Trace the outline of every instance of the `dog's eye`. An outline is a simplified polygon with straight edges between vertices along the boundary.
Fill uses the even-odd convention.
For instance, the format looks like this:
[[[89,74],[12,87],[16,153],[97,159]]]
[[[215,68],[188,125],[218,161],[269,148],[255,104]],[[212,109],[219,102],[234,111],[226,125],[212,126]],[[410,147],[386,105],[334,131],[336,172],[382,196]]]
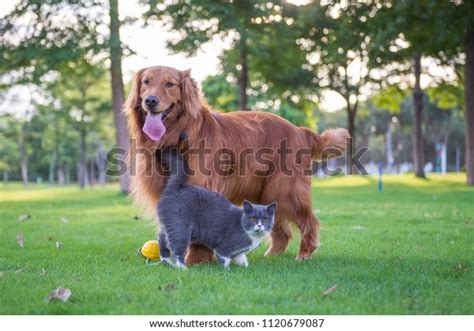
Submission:
[[[172,82],[166,82],[165,85],[166,88],[171,88],[175,86],[176,85]]]
[[[149,80],[147,79],[146,79],[142,82],[146,85],[148,85],[149,84]]]

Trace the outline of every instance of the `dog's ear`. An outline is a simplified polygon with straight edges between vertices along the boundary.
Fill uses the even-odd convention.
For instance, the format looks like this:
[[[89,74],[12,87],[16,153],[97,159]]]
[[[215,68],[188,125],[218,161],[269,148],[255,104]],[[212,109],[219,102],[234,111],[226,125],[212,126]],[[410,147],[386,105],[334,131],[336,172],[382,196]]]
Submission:
[[[185,109],[192,117],[196,117],[199,113],[201,106],[201,101],[200,92],[198,88],[197,83],[191,78],[190,73],[190,69],[181,72],[182,74],[182,104]]]
[[[140,92],[142,75],[144,71],[144,69],[140,69],[135,75],[132,82],[132,86],[128,97],[124,105],[124,111],[127,113],[137,110],[141,105]]]

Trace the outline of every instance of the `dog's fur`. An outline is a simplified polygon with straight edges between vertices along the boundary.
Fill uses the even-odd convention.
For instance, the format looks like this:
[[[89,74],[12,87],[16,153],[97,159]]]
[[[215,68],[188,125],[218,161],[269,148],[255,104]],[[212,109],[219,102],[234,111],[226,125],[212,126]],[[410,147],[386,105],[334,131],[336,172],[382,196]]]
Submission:
[[[189,168],[196,173],[188,178],[191,183],[221,193],[233,203],[239,205],[246,199],[258,204],[267,204],[273,201],[278,203],[275,223],[271,235],[271,245],[265,254],[277,254],[285,251],[291,236],[290,221],[297,225],[302,237],[298,259],[307,259],[319,245],[319,223],[311,208],[311,178],[302,172],[311,168],[311,160],[326,159],[344,151],[349,133],[344,129],[326,130],[320,135],[306,128],[299,128],[282,118],[269,112],[242,111],[229,113],[213,112],[205,102],[189,71],[181,71],[169,67],[157,66],[140,70],[135,75],[131,92],[125,104],[131,135],[135,140],[137,151],[131,150],[132,192],[136,200],[154,213],[164,181],[163,170],[156,158],[156,150],[177,145],[181,132],[186,131],[191,141],[189,148],[202,151],[203,147],[213,152],[205,155],[204,161],[200,155],[188,155]],[[165,136],[159,141],[155,142],[148,138],[142,130],[147,109],[143,101],[147,95],[159,96],[160,100],[158,111],[169,111],[164,122],[167,129]],[[238,171],[225,177],[214,168],[214,152],[223,148],[231,149],[237,157],[227,162],[229,167],[234,170],[243,169],[247,172],[245,176],[239,176]],[[282,141],[286,141],[286,148],[293,150],[293,154],[287,155],[283,160],[279,160],[276,154],[266,154],[261,159],[274,162],[275,167],[270,172],[268,166],[257,161],[255,157],[257,150],[264,148],[275,151],[280,148]],[[187,264],[209,261],[213,254],[202,246],[191,246],[188,251]],[[199,167],[200,160],[210,170],[210,174],[203,173]],[[303,149],[311,151],[300,158],[295,157],[296,152]],[[250,148],[252,153],[246,157],[240,157],[243,150]],[[283,174],[285,168],[292,172],[291,176]],[[204,142],[204,146],[199,145],[200,140]]]

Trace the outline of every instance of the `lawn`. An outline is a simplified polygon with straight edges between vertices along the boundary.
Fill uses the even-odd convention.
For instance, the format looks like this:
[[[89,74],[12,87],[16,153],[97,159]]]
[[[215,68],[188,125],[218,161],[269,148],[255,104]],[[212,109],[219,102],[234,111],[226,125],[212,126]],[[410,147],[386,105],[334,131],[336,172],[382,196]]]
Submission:
[[[135,218],[140,214],[128,198],[118,193],[114,185],[82,191],[73,186],[62,187],[33,185],[25,189],[17,183],[0,189],[0,314],[474,314],[473,270],[474,266],[474,189],[464,186],[464,175],[451,174],[446,176],[432,176],[427,180],[418,180],[410,176],[386,176],[383,192],[378,192],[376,180],[370,177],[343,177],[313,180],[313,207],[322,224],[322,246],[310,261],[295,261],[299,240],[296,235],[287,253],[276,257],[263,257],[264,246],[249,255],[249,269],[234,267],[227,271],[216,265],[204,265],[181,271],[162,266],[146,266],[136,251],[143,242],[155,238],[155,227],[148,221]],[[47,300],[49,293],[59,286],[70,288],[73,296],[66,303]],[[16,238],[21,232],[24,237],[24,248],[20,248]],[[18,216],[30,213],[31,219],[19,221]],[[322,292],[335,285],[337,289],[326,295]],[[56,241],[61,241],[63,248],[56,248]]]

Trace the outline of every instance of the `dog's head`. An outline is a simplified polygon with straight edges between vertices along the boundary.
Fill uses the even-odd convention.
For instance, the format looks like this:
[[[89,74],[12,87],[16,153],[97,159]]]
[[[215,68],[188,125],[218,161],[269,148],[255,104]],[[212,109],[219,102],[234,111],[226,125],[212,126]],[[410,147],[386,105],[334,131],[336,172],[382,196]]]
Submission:
[[[190,70],[181,71],[173,68],[162,66],[156,66],[139,70],[135,75],[132,84],[132,88],[128,98],[125,104],[125,109],[131,119],[136,123],[131,123],[132,131],[137,130],[142,130],[146,117],[148,113],[155,115],[161,114],[168,119],[169,126],[173,126],[172,122],[185,113],[192,118],[196,118],[199,114],[201,105],[201,99],[200,92],[195,81],[190,76]]]

